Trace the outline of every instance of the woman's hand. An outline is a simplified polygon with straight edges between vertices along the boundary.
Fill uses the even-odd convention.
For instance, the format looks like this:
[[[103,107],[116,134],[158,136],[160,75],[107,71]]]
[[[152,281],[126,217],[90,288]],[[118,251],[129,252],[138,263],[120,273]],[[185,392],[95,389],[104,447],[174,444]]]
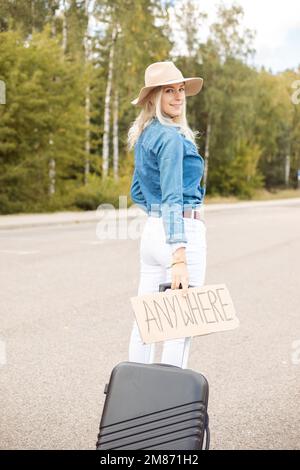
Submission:
[[[189,275],[187,266],[186,261],[185,252],[185,248],[183,247],[175,251],[173,255],[172,263],[177,263],[172,266],[172,280],[171,289],[179,289],[179,285],[182,284],[182,296],[186,296],[189,283]]]

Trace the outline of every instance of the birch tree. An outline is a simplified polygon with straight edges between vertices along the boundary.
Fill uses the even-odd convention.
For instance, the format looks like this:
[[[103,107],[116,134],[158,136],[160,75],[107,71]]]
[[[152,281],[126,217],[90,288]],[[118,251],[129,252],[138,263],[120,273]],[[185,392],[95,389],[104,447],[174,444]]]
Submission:
[[[55,158],[53,154],[53,146],[54,142],[53,139],[53,135],[50,131],[49,142],[49,168],[48,172],[49,178],[49,186],[48,193],[50,197],[55,194],[56,172],[56,163]],[[51,25],[52,37],[56,37],[56,13],[58,9],[59,5],[58,1],[55,0],[50,2],[51,20]],[[34,6],[34,2],[32,2],[32,13]],[[50,105],[49,111],[52,110]],[[53,79],[55,82],[55,75]]]
[[[114,90],[113,113],[113,171],[114,179],[118,181],[119,175],[119,127],[118,123],[119,115],[119,101],[118,90],[116,87]]]
[[[104,111],[104,123],[103,138],[102,161],[102,178],[106,178],[108,176],[109,164],[109,144],[110,122],[110,111],[111,95],[113,75],[115,45],[118,33],[118,25],[113,25],[111,36],[111,40],[110,44],[109,53],[108,72],[106,90],[105,94]]]
[[[91,106],[90,95],[90,84],[88,74],[87,75],[87,81],[85,91],[85,124],[86,128],[85,135],[85,154],[84,177],[84,183],[87,184],[88,178],[90,171],[90,150],[91,146],[90,141],[90,110]],[[90,57],[90,49],[91,49],[89,33],[90,17],[90,0],[85,0],[86,28],[84,38],[84,55],[85,67],[87,71]]]

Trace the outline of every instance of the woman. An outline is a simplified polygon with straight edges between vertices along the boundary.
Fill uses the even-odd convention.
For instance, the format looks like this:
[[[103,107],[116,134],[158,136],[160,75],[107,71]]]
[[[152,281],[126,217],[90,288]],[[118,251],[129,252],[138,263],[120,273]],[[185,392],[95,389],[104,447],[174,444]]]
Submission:
[[[135,167],[131,187],[131,199],[147,213],[148,217],[142,233],[140,249],[140,278],[138,295],[157,292],[161,283],[170,282],[172,290],[182,286],[182,294],[186,295],[188,285],[201,287],[204,283],[206,266],[206,227],[203,215],[203,204],[205,190],[200,184],[204,171],[204,162],[197,150],[194,137],[196,133],[189,128],[186,118],[186,96],[196,95],[202,89],[203,79],[199,77],[185,79],[179,69],[170,61],[154,63],[148,66],[145,72],[145,86],[141,90],[138,97],[131,104],[142,106],[142,110],[130,129],[128,135],[129,149],[135,149]],[[191,337],[164,341],[161,362],[187,368]],[[136,321],[134,319],[129,348],[129,361],[147,363],[153,363],[156,344],[143,344]]]

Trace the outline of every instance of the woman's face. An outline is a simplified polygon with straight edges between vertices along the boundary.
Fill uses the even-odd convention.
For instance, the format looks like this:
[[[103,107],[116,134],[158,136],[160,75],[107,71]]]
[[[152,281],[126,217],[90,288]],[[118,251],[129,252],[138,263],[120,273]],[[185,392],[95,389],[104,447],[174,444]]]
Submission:
[[[182,108],[184,104],[185,96],[185,84],[183,81],[182,83],[169,85],[164,85],[163,87],[161,101],[161,110],[172,118],[180,116],[182,112]]]

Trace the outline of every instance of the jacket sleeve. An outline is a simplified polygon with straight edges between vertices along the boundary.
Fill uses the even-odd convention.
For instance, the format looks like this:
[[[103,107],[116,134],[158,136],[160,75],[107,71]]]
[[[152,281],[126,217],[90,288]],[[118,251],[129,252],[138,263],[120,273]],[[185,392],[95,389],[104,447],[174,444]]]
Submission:
[[[138,182],[138,177],[136,168],[135,167],[130,190],[130,195],[133,202],[134,202],[147,212],[147,205],[146,200],[141,190],[139,180]]]
[[[157,150],[158,165],[160,172],[160,183],[162,195],[162,200],[161,207],[164,227],[166,235],[166,243],[171,244],[172,254],[181,246],[186,247],[187,243],[187,239],[184,230],[184,222],[182,213],[183,209],[183,165],[184,145],[183,140],[178,131],[172,129],[164,132]]]

